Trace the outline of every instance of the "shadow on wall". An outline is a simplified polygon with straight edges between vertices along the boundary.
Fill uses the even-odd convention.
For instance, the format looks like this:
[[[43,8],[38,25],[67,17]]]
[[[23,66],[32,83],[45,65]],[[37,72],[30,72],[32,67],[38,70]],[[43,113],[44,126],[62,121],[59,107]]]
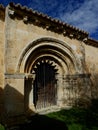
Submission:
[[[3,91],[0,87],[0,92],[4,93],[4,102],[5,110],[4,108],[2,112],[0,112],[0,113],[4,113],[2,115],[2,119],[0,119],[0,124],[6,125],[6,129],[7,128],[11,129],[9,128],[15,127],[19,130],[24,129],[22,130],[27,130],[27,129],[31,130],[32,129],[36,129],[40,128],[44,129],[48,128],[47,129],[51,128],[50,129],[56,128],[54,129],[58,128],[64,130],[68,130],[66,124],[63,122],[62,121],[51,118],[48,117],[44,115],[40,115],[36,114],[30,109],[29,110],[29,106],[26,106],[26,109],[23,107],[25,107],[24,100],[24,95],[23,95],[20,93],[18,91],[8,84],[4,87],[6,88]],[[32,112],[33,114],[32,116],[28,116],[26,113],[26,110],[28,107],[28,111]],[[26,105],[30,104],[29,103],[28,104],[26,100]]]
[[[4,110],[1,112],[3,113],[2,116],[3,114],[1,121],[2,119],[2,122],[8,126],[15,125],[13,124],[17,124],[21,123],[20,124],[24,122],[29,115],[30,117],[31,112],[34,116],[34,112],[30,109],[29,108],[28,103],[29,105],[29,101],[30,100],[26,100],[26,105],[25,103],[25,99],[24,95],[19,92],[18,90],[19,88],[16,90],[15,88],[8,84],[7,83],[3,91],[4,93]],[[29,99],[29,94],[27,98],[28,99]]]
[[[4,92],[2,88],[0,86],[0,122],[2,122],[2,117],[3,119],[2,115],[3,117],[4,105]]]

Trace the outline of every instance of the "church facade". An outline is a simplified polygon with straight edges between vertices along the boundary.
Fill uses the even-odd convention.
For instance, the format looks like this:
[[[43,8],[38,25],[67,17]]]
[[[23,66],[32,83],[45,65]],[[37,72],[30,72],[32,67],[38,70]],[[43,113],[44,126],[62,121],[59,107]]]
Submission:
[[[0,9],[0,117],[0,121],[7,123],[7,124],[13,120],[18,119],[22,120],[23,116],[27,116],[31,115],[35,113],[44,113],[53,111],[58,110],[62,108],[69,108],[75,105],[88,105],[92,99],[98,98],[98,62],[97,58],[98,52],[98,41],[90,38],[87,32],[81,30],[72,26],[37,12],[27,8],[28,7],[23,7],[19,4],[10,3],[5,9],[1,4]]]

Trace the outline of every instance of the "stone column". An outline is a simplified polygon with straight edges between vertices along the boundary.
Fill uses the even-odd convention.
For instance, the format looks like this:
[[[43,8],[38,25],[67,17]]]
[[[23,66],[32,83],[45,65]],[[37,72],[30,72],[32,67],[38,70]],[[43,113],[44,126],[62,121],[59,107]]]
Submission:
[[[25,110],[27,114],[31,114],[35,112],[35,109],[33,101],[33,85],[35,77],[35,75],[33,74],[26,74],[25,77]]]
[[[70,83],[69,85],[70,79],[68,77],[64,77],[63,82],[64,82],[63,91],[64,89],[63,93],[64,91],[63,96],[63,102],[64,106],[68,105],[69,99],[70,98],[69,93]]]
[[[62,77],[64,76],[59,75],[56,77],[57,81],[57,104],[58,106],[62,106],[63,93],[63,85],[62,81],[63,83]]]

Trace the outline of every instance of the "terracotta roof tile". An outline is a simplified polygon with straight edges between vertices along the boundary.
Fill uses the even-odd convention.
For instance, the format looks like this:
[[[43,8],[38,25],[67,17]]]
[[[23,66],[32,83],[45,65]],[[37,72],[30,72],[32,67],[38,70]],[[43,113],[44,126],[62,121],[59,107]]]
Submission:
[[[88,38],[86,42],[84,42],[88,45],[95,46],[93,47],[98,47],[98,40],[95,40],[91,38]]]
[[[23,10],[24,12],[24,10],[29,13],[29,12],[33,14],[35,14],[42,17],[48,19],[46,20],[51,20],[51,21],[56,23],[59,24],[60,24],[67,27],[75,30],[81,33],[83,33],[87,35],[89,34],[85,31],[81,30],[80,29],[68,24],[61,21],[57,19],[51,18],[51,17],[46,15],[42,13],[37,12],[39,11],[34,11],[34,10],[30,8],[30,10],[27,6],[23,6],[20,4],[16,4],[12,2],[8,4],[10,5],[10,6],[20,10]]]
[[[88,37],[88,33],[83,30],[79,30],[81,29],[75,27],[75,26],[70,25],[57,19],[55,19],[47,15],[34,10],[31,8],[26,7],[28,6],[22,6],[22,5],[18,3],[19,4],[16,4],[12,2],[11,3],[10,1],[9,6],[16,9],[17,11],[17,9],[21,11],[25,12],[29,14],[29,13],[35,15],[39,16],[45,19],[46,20],[48,20],[54,23],[60,25],[58,26],[62,26],[64,28],[70,28],[68,29],[75,31],[73,32],[85,35],[84,38],[88,39],[84,41],[86,44],[91,45],[97,47],[98,47],[98,41]],[[0,6],[0,11],[3,11],[4,15],[5,13],[5,8],[1,3]],[[63,33],[65,33],[64,31]]]

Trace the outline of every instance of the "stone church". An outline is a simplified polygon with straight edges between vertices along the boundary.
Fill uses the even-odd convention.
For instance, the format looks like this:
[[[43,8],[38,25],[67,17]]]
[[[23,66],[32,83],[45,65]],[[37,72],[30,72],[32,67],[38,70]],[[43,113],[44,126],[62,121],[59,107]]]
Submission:
[[[0,5],[0,122],[3,122],[7,124],[14,122],[16,123],[18,119],[22,120],[24,117],[29,116],[35,113],[43,113],[50,112],[62,109],[66,109],[70,108],[74,105],[85,105],[89,104],[92,99],[98,98],[98,62],[98,41],[90,38],[88,33],[84,31],[43,14],[28,8],[19,4],[10,3],[7,7]]]

